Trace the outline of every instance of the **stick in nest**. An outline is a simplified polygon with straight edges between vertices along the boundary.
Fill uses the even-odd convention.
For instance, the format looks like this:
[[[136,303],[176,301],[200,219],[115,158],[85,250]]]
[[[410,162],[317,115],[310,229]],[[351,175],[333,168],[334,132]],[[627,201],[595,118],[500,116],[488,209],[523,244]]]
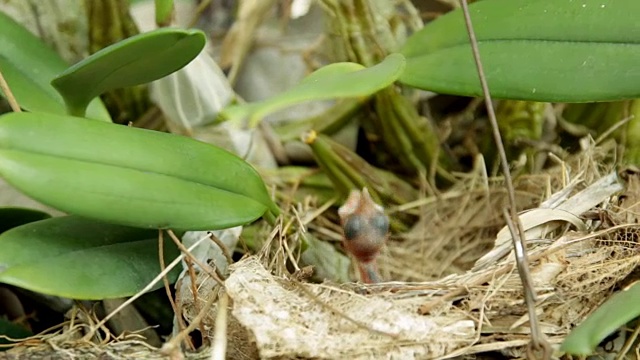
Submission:
[[[510,172],[507,158],[492,102],[488,85],[481,61],[476,36],[473,27],[468,7],[467,0],[460,0],[476,66],[484,97],[486,107],[491,125],[495,143],[500,157],[502,170],[504,176],[509,198],[510,207],[509,205],[510,218],[516,228],[512,230],[512,236],[518,258],[518,269],[525,293],[525,298],[529,312],[529,319],[531,330],[531,342],[527,353],[531,358],[535,357],[534,350],[542,350],[544,359],[548,359],[551,355],[551,347],[549,343],[543,339],[535,310],[535,293],[531,286],[530,275],[528,272],[528,266],[526,248],[523,243],[524,235],[524,231],[518,217],[515,196],[515,192]]]

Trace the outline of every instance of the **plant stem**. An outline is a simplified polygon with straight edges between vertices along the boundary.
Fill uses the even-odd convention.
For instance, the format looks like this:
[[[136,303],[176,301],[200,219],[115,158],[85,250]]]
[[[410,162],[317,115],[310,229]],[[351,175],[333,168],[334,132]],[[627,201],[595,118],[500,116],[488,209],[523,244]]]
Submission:
[[[517,206],[515,198],[515,192],[504,146],[493,107],[491,97],[486,78],[481,61],[476,37],[471,20],[467,0],[460,0],[477,70],[483,93],[485,103],[492,129],[493,135],[501,161],[503,175],[504,175],[510,204],[508,217],[505,209],[505,217],[509,226],[514,244],[517,260],[517,266],[521,280],[523,284],[523,289],[527,306],[532,339],[528,354],[534,350],[542,349],[546,358],[550,358],[551,352],[550,345],[542,337],[535,309],[535,293],[532,287],[533,282],[530,274],[528,270],[528,260],[526,247],[523,241],[525,237],[523,228],[517,213]]]
[[[5,95],[11,107],[14,112],[20,112],[22,111],[15,97],[12,92],[1,71],[0,72],[0,88]]]

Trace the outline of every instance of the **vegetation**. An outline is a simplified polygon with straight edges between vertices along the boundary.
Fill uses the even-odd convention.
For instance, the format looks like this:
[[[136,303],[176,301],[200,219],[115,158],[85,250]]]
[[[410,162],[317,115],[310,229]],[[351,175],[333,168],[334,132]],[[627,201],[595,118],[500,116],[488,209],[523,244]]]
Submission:
[[[109,45],[71,66],[33,34],[4,13],[0,16],[0,70],[8,85],[2,93],[14,110],[0,116],[0,176],[17,190],[68,215],[48,219],[48,214],[15,207],[0,208],[0,282],[44,294],[94,300],[124,297],[161,287],[161,282],[147,287],[161,273],[169,284],[175,282],[179,272],[164,265],[185,256],[167,234],[228,229],[262,220],[271,226],[278,224],[286,202],[268,190],[276,182],[238,156],[219,147],[176,134],[111,123],[121,116],[108,112],[99,97],[109,91],[150,83],[182,69],[200,55],[208,38],[203,31],[166,27],[132,36]],[[233,101],[209,123],[247,123],[250,129],[261,125],[267,116],[296,104],[318,100],[339,99],[326,114],[274,129],[283,143],[307,143],[321,172],[320,182],[326,191],[311,194],[343,201],[352,189],[368,188],[374,202],[400,207],[427,191],[445,190],[456,182],[460,173],[471,169],[469,162],[447,147],[429,119],[417,108],[418,89],[470,98],[483,95],[461,9],[450,11],[412,33],[402,44],[393,38],[388,21],[375,14],[373,2],[322,0],[344,58],[316,69],[291,89],[259,102]],[[497,110],[511,162],[525,155],[531,170],[549,165],[544,161],[535,161],[536,152],[521,141],[542,142],[544,103],[566,103],[565,114],[578,114],[584,106],[613,109],[603,120],[614,122],[639,112],[635,99],[640,97],[640,32],[635,15],[640,11],[640,3],[634,0],[563,2],[520,0],[481,0],[472,5],[470,10],[491,95],[502,100]],[[582,355],[591,353],[610,333],[640,315],[637,284],[613,297],[572,333],[561,348],[564,352]],[[356,151],[330,137],[359,118],[357,114],[369,114],[369,120],[359,120],[368,151]],[[637,163],[635,119],[614,135],[627,144],[626,162]],[[393,233],[405,232],[416,224],[417,215],[398,211],[390,215]],[[169,24],[171,1],[156,1],[158,24]],[[487,154],[489,171],[495,168],[496,149],[484,138],[476,145]],[[317,246],[311,238],[298,243],[300,252]],[[247,239],[256,252],[262,243]],[[572,121],[580,126],[583,116],[575,115]]]

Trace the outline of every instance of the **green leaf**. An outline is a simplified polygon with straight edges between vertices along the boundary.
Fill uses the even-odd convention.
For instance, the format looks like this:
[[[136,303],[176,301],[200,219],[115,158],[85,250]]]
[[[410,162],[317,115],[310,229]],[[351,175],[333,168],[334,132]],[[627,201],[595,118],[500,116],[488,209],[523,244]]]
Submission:
[[[131,296],[143,288],[161,272],[158,253],[158,231],[107,224],[74,216],[67,216],[44,220],[24,225],[5,232],[0,237],[0,281],[9,284],[41,293],[77,299],[99,299]],[[164,253],[166,263],[173,261],[179,254],[177,247],[165,236]],[[179,270],[175,269],[169,276],[170,281],[174,281]],[[162,286],[161,281],[155,288]]]
[[[319,69],[311,74],[294,87],[272,98],[257,103],[232,106],[223,111],[225,116],[232,119],[250,116],[250,125],[255,126],[264,116],[292,105],[308,101],[352,97],[361,97],[368,96],[392,84],[401,74],[405,65],[405,58],[399,54],[391,54],[380,63],[370,68],[364,68],[361,64],[351,63],[334,63]]]
[[[522,0],[483,0],[470,6],[471,16],[476,33],[483,66],[492,95],[501,98],[554,102],[577,102],[615,100],[640,97],[640,29],[637,18],[640,8],[640,2],[633,0],[540,1]],[[407,66],[399,81],[408,85],[437,92],[479,97],[482,93],[462,13],[457,10],[438,18],[410,37],[401,52],[407,57]]]
[[[69,68],[52,81],[52,85],[58,90],[65,100],[70,114],[78,116],[84,116],[86,106],[92,99],[109,90],[147,83],[168,75],[186,65],[198,55],[205,45],[205,36],[200,30],[188,30],[163,28],[157,30],[137,35],[114,44],[99,51]]]
[[[323,281],[327,279],[340,283],[350,282],[351,280],[349,273],[351,260],[347,256],[339,252],[334,245],[328,242],[319,240],[310,234],[303,235],[303,245],[308,245],[301,255],[301,259],[304,264],[313,266],[315,279]]]
[[[68,65],[60,56],[29,31],[5,14],[0,11],[0,68],[9,86],[21,107],[26,110],[31,111],[47,112],[61,115],[66,114],[65,102],[60,95],[50,84],[51,80],[58,74],[66,69]],[[105,107],[98,98],[90,103],[87,113],[88,118],[112,121]],[[1,89],[0,95],[5,96]]]
[[[31,209],[14,207],[0,207],[0,234],[12,228],[32,222],[50,218],[50,215],[41,211]]]
[[[614,295],[603,304],[595,311],[581,324],[571,331],[561,346],[561,351],[576,355],[590,355],[600,343],[610,334],[619,328],[640,315],[640,307],[638,299],[640,299],[640,282],[636,282],[634,285]]]
[[[0,318],[0,336],[3,335],[13,339],[22,339],[34,335],[28,329],[23,326],[14,323],[4,318]],[[14,342],[1,337],[0,338],[0,345],[12,344],[16,342]],[[0,347],[0,352],[6,350],[6,348]]]
[[[220,148],[182,136],[71,117],[31,113],[12,113],[0,117],[0,176],[17,189],[43,203],[69,213],[118,224],[142,227],[193,230],[221,229],[248,223],[264,215],[277,214],[279,210],[272,201],[259,174],[242,159]]]
[[[173,0],[155,0],[155,18],[156,24],[161,25],[168,25],[171,21],[172,16],[174,7]]]

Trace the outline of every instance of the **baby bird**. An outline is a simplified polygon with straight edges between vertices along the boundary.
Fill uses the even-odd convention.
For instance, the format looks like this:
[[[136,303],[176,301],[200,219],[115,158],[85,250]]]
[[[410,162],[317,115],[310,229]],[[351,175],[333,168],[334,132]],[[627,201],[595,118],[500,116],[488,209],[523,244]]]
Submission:
[[[356,190],[352,190],[346,202],[338,211],[344,233],[343,241],[346,251],[353,255],[357,261],[363,283],[379,283],[381,279],[377,269],[376,258],[384,244],[386,240],[389,228],[389,219],[384,213],[384,209],[373,201],[367,189],[364,187],[362,191]]]

